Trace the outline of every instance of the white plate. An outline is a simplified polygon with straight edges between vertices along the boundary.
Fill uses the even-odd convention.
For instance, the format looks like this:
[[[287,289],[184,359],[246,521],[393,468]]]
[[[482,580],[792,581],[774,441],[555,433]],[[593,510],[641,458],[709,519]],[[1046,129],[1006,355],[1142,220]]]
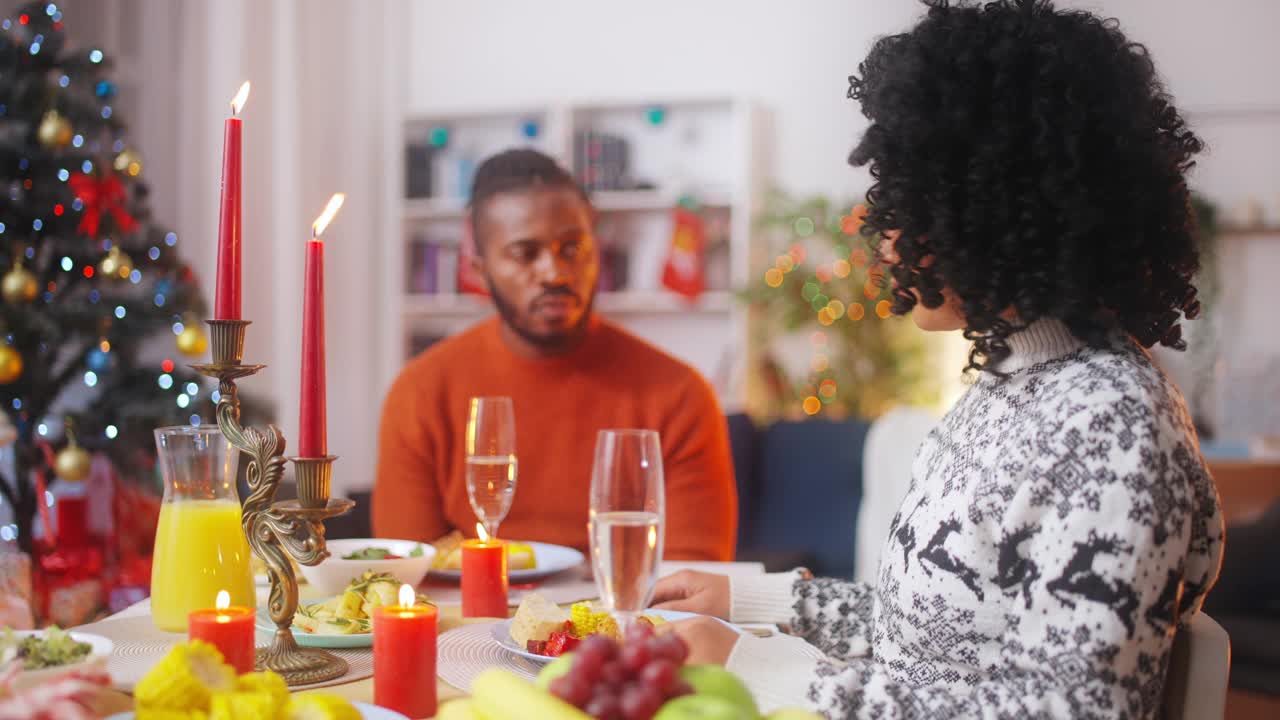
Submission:
[[[404,715],[384,708],[360,702],[351,702],[358,711],[362,720],[409,720]],[[111,715],[105,720],[133,720],[137,717],[134,712],[130,711]]]
[[[531,653],[521,647],[511,638],[510,631],[512,620],[508,619],[494,624],[491,630],[491,638],[507,651],[538,663],[548,663],[557,658]],[[678,611],[651,609],[644,611],[644,615],[658,616],[670,622],[675,622],[700,616],[698,614]],[[740,634],[744,634],[742,629],[718,619],[716,620]]]
[[[98,635],[73,631],[68,631],[71,638],[78,642],[88,643],[91,647],[90,653],[85,659],[75,663],[30,671],[23,671],[19,677],[17,684],[18,688],[23,688],[70,670],[82,668],[102,661],[111,654],[113,647],[112,641],[105,637]],[[14,632],[15,637],[22,638],[33,636],[43,636],[45,631],[37,630],[19,630]]]
[[[546,543],[528,542],[534,552],[536,565],[535,569],[519,570],[512,570],[508,572],[509,583],[521,584],[540,580],[578,566],[584,562],[585,556],[579,551],[573,548]],[[457,581],[461,579],[461,570],[431,570],[427,577]]]
[[[298,645],[305,647],[334,648],[339,649],[373,647],[373,632],[353,634],[319,634],[306,632],[295,626],[291,626],[290,629]],[[270,616],[268,608],[260,608],[255,616],[257,629],[261,632],[273,634],[276,630],[276,625]],[[333,598],[327,598],[307,603],[299,603],[308,605],[326,601]]]

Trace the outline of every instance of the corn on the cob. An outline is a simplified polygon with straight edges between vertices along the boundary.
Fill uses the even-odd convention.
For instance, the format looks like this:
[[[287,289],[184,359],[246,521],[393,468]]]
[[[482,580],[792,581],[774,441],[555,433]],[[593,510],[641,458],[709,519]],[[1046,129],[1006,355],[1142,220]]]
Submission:
[[[267,671],[248,673],[240,676],[237,680],[236,690],[243,692],[264,692],[270,695],[275,702],[277,707],[283,707],[289,699],[289,689],[283,678],[275,672]]]
[[[296,696],[289,701],[280,720],[360,720],[360,713],[350,702],[338,695],[327,693],[316,693]]]
[[[274,720],[279,706],[271,693],[263,691],[253,691],[249,692],[237,691],[236,692],[216,693],[212,696],[209,716],[209,720]]]
[[[235,687],[236,677],[234,669],[224,663],[222,654],[212,645],[197,640],[175,646],[135,687],[135,701],[138,708],[208,711],[212,693],[229,691]]]

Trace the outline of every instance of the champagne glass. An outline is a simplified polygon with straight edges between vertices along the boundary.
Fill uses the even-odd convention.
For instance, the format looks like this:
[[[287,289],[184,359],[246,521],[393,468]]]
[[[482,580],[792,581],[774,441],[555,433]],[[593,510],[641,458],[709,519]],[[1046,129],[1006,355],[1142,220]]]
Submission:
[[[603,430],[598,433],[593,466],[589,508],[590,549],[596,585],[606,608],[617,616],[624,629],[630,626],[651,601],[663,550],[665,519],[664,474],[659,434],[652,430]]]
[[[510,510],[517,484],[517,464],[515,438],[515,423],[511,398],[507,397],[471,397],[465,440],[466,486],[472,508],[490,538],[496,538],[499,526]]]

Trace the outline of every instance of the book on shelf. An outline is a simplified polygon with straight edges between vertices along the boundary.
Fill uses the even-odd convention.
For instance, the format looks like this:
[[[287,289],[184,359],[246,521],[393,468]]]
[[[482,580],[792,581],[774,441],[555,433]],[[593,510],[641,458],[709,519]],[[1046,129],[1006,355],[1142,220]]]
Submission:
[[[629,143],[620,136],[588,130],[576,132],[574,136],[574,172],[586,192],[622,190],[630,188],[629,167]]]
[[[406,197],[411,199],[431,197],[433,188],[432,181],[433,165],[436,149],[428,144],[422,143],[412,143],[407,145],[405,153],[406,161],[405,191]]]

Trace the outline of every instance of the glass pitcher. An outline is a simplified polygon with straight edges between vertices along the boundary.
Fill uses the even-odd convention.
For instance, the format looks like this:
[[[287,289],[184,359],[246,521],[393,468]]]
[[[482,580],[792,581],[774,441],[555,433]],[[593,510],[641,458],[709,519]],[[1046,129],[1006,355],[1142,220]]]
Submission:
[[[241,524],[241,508],[236,488],[236,470],[239,453],[214,425],[161,427],[154,431],[165,489],[155,541],[151,585],[151,608],[155,627],[168,632],[187,632],[188,614],[193,610],[213,607],[219,590],[227,590],[233,606],[255,607],[256,599],[248,546]]]

